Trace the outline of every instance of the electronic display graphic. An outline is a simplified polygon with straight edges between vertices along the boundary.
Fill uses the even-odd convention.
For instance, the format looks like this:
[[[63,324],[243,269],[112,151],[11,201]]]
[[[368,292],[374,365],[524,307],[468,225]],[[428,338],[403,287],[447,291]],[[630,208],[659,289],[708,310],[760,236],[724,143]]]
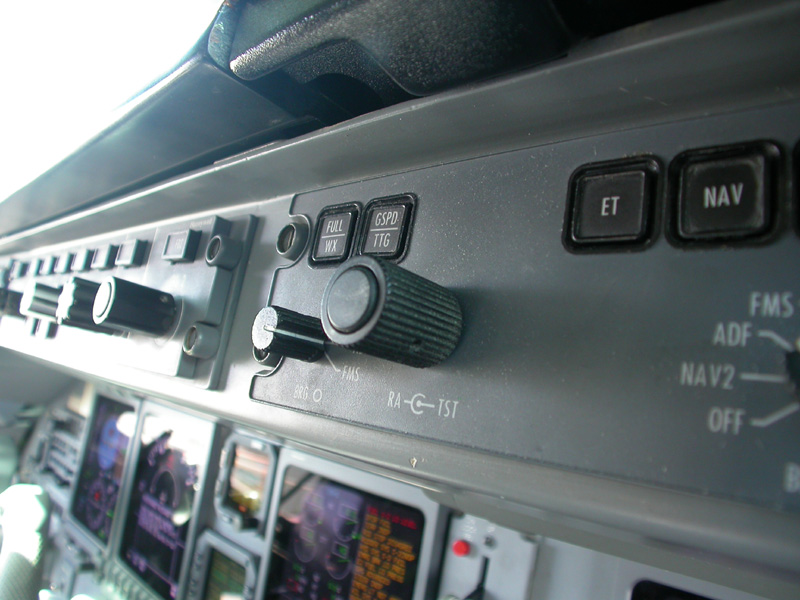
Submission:
[[[246,520],[256,519],[265,501],[265,486],[270,473],[271,456],[240,444],[236,444],[227,484],[227,493],[225,499],[225,505],[231,508]]]
[[[243,600],[246,575],[245,568],[222,553],[212,549],[211,554],[207,581],[203,600]]]
[[[115,512],[126,459],[131,439],[135,433],[136,423],[136,414],[134,408],[126,404],[99,395],[95,403],[92,423],[76,486],[72,514],[98,541],[105,545],[108,541]]]
[[[275,534],[267,596],[267,600],[410,600],[413,593],[424,527],[424,515],[419,510],[376,495],[361,491],[292,466],[285,473]]]
[[[177,597],[182,565],[193,509],[195,495],[199,492],[212,434],[212,424],[203,421],[177,416],[147,415],[144,419],[140,441],[140,448],[129,510],[121,547],[121,557],[153,590],[168,600]]]

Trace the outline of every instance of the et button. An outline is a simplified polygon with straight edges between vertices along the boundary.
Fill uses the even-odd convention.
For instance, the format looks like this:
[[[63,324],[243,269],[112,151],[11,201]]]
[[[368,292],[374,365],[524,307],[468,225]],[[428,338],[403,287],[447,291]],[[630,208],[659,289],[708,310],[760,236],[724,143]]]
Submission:
[[[636,243],[644,241],[647,235],[651,201],[651,179],[655,176],[647,167],[637,168],[631,165],[624,169],[618,165],[604,172],[601,168],[589,168],[579,173],[573,181],[573,204],[571,230],[571,242],[577,245]]]

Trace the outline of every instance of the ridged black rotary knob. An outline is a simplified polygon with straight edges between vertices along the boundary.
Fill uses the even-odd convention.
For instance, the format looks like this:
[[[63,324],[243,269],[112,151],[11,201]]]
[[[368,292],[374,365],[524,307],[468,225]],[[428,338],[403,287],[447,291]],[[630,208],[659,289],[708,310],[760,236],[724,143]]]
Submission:
[[[252,341],[257,354],[264,355],[272,353],[308,362],[312,362],[320,358],[324,351],[324,345],[326,338],[319,319],[276,306],[268,306],[260,310],[254,321],[252,329]]]
[[[61,288],[49,286],[38,282],[32,282],[26,286],[20,302],[20,312],[24,315],[32,317],[55,321],[58,302],[58,298],[61,292]]]
[[[353,350],[414,367],[428,367],[440,363],[452,353],[460,338],[463,320],[459,303],[450,291],[428,280],[386,261],[367,256],[357,256],[343,263],[332,276],[324,292],[321,312],[324,331],[333,343]]]
[[[58,300],[56,315],[57,321],[62,324],[105,333],[111,333],[112,329],[95,324],[93,318],[93,304],[100,285],[96,282],[72,276],[64,285]]]
[[[172,295],[152,288],[114,277],[109,277],[101,282],[94,299],[92,313],[94,324],[122,331],[132,331],[156,335],[162,335],[170,329],[174,321],[176,313],[176,304]]]

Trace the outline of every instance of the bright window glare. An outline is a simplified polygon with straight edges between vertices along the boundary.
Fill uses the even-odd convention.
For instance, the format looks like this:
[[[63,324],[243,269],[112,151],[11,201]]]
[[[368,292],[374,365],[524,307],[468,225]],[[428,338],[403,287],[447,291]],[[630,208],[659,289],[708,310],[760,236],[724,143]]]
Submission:
[[[44,0],[37,2],[6,2],[3,8],[4,27],[0,42],[4,92],[0,96],[0,133],[2,140],[0,155],[0,199],[4,199],[61,160],[109,124],[113,110],[173,69],[194,45],[212,22],[220,5],[220,0],[135,0],[128,2],[97,0],[66,2],[62,0]]]

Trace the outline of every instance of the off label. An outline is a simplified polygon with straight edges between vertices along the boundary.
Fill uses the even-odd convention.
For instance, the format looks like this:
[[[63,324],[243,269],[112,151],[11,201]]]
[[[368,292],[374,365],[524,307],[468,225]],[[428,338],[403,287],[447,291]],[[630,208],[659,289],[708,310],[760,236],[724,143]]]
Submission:
[[[715,406],[710,409],[707,419],[707,425],[710,432],[716,434],[739,435],[745,423],[745,417],[746,411],[740,408]]]

